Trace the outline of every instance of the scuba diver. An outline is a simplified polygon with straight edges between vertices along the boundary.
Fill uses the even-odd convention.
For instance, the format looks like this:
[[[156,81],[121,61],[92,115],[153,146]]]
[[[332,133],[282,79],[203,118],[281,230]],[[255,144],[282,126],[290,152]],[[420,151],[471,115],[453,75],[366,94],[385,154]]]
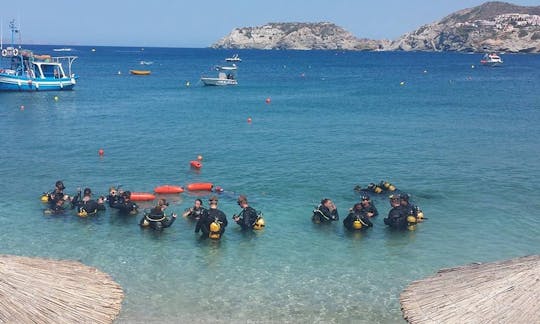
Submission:
[[[109,194],[106,199],[108,203],[109,207],[115,208],[114,205],[118,205],[121,198],[118,191],[115,187],[110,187],[109,190]]]
[[[90,188],[85,188],[83,193],[83,197],[81,199],[81,192],[79,191],[77,196],[74,197],[72,201],[72,206],[77,209],[77,215],[83,217],[93,214],[97,213],[97,211],[106,209],[101,198],[101,204],[91,198],[92,193]]]
[[[194,220],[199,220],[201,216],[206,210],[202,205],[203,204],[201,199],[196,199],[194,203],[194,206],[186,209],[182,215],[183,217],[188,218]]]
[[[171,213],[169,217],[165,216],[164,210],[170,205],[165,199],[159,199],[157,205],[151,209],[149,213],[145,213],[145,214],[140,221],[139,224],[142,227],[149,227],[155,230],[161,230],[164,228],[170,227],[173,224],[177,217],[176,213]]]
[[[195,233],[199,233],[199,231],[202,231],[201,239],[202,238],[220,239],[225,230],[228,223],[226,216],[222,211],[217,208],[218,204],[218,198],[215,196],[211,196],[209,200],[209,204],[210,208],[203,213],[196,224]]]
[[[312,221],[315,223],[324,223],[334,221],[338,221],[339,217],[337,209],[333,202],[330,199],[326,198],[321,200],[320,204],[317,207],[313,212]]]
[[[59,200],[62,200],[63,202],[67,201],[71,198],[70,197],[64,193],[65,185],[64,187],[63,181],[59,180],[55,182],[55,187],[51,192],[47,193],[47,200],[51,209],[53,209],[56,205]]]
[[[369,196],[370,195],[364,194],[361,198],[361,210],[360,212],[370,218],[373,217],[377,216],[379,214],[377,209],[374,205]]]
[[[133,215],[138,213],[138,208],[137,204],[130,199],[131,195],[131,191],[124,191],[126,192],[122,192],[121,196],[118,200],[116,204],[112,204],[111,207],[117,209],[118,209],[121,214],[128,214]]]
[[[237,203],[243,210],[237,215],[233,215],[233,219],[237,224],[241,226],[242,230],[258,229],[262,229],[265,225],[264,220],[261,215],[259,215],[255,209],[249,206],[246,196],[240,195],[238,198]]]
[[[362,212],[362,207],[363,209],[362,203],[356,203],[353,207],[351,211],[348,215],[343,221],[343,224],[345,228],[352,231],[357,230],[368,228],[373,226],[373,225],[366,213]]]
[[[400,195],[392,195],[388,198],[390,199],[390,204],[392,208],[389,212],[387,218],[384,218],[384,223],[392,228],[399,229],[406,229],[408,224],[407,216],[408,211],[401,205]]]

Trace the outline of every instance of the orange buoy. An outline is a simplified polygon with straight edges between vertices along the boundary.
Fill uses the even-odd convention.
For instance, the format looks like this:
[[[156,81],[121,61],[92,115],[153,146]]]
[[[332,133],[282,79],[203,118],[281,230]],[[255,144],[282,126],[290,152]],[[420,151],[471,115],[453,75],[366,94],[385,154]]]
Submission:
[[[192,167],[198,169],[200,169],[202,167],[202,163],[200,161],[196,160],[194,160],[190,161],[191,168]]]
[[[213,187],[213,184],[211,183],[191,183],[186,186],[187,190],[192,191],[211,191]]]
[[[173,194],[180,193],[184,192],[184,188],[180,186],[170,185],[162,185],[155,188],[154,187],[154,192],[158,194]]]
[[[265,101],[267,104],[271,103],[271,100],[269,96],[268,99],[267,97]]]
[[[98,151],[98,155],[101,156],[105,155],[104,154],[104,151],[101,147]]]
[[[150,201],[155,199],[156,198],[154,194],[150,193],[142,192],[131,192],[130,199],[133,201]]]

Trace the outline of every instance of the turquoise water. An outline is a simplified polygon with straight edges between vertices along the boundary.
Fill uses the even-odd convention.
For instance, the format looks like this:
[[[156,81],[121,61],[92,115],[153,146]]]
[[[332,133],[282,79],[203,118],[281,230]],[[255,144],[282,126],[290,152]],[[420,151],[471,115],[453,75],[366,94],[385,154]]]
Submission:
[[[222,88],[204,87],[196,80],[233,52],[204,49],[179,49],[98,47],[95,53],[81,46],[74,68],[81,79],[73,92],[0,93],[1,160],[0,169],[5,188],[0,194],[1,253],[78,260],[107,272],[125,289],[125,301],[117,322],[201,322],[394,323],[402,321],[398,295],[406,285],[446,267],[540,253],[540,201],[536,196],[540,172],[540,91],[540,55],[504,55],[505,66],[498,68],[479,67],[480,56],[449,53],[378,53],[267,51],[240,51],[239,86]],[[266,230],[246,236],[232,223],[220,242],[200,241],[193,232],[194,224],[182,219],[161,234],[138,228],[139,217],[122,217],[111,211],[85,220],[72,215],[53,217],[43,215],[39,195],[52,188],[56,180],[63,179],[69,193],[86,186],[103,195],[109,186],[121,184],[132,191],[152,191],[156,185],[211,181],[226,190],[220,197],[220,208],[230,217],[240,210],[235,202],[238,193],[247,194],[252,206],[264,212],[267,224]],[[391,232],[382,224],[389,207],[386,197],[373,197],[380,214],[369,231],[352,234],[345,232],[341,223],[318,227],[310,223],[311,211],[322,197],[333,198],[343,219],[358,197],[352,187],[387,180],[410,194],[429,219],[412,232]],[[169,210],[180,213],[201,195],[184,193],[166,198],[173,202]],[[202,154],[204,166],[199,173],[189,169],[189,161]],[[150,77],[129,76],[128,69],[151,68]],[[139,60],[156,62],[144,68]],[[101,147],[106,154],[101,159],[97,153]]]

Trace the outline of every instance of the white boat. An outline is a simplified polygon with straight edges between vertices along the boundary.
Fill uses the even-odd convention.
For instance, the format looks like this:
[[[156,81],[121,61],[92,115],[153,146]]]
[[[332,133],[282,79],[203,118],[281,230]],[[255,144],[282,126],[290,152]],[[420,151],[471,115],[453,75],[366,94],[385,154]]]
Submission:
[[[488,53],[490,54],[485,54],[481,60],[481,64],[487,66],[499,66],[503,64],[503,62],[499,55],[498,55],[495,53]]]
[[[58,52],[69,52],[73,50],[72,48],[56,48],[54,49],[53,50],[53,51]]]
[[[237,68],[233,63],[233,66],[219,66],[215,68],[218,72],[218,77],[201,77],[201,81],[205,84],[203,85],[212,86],[238,85],[236,78],[236,74]]]
[[[238,54],[235,54],[231,57],[229,57],[225,59],[226,61],[231,62],[240,62],[242,61],[241,58],[239,58]]]
[[[140,61],[140,64],[143,65],[152,65],[153,63],[153,61],[145,61],[144,60]]]

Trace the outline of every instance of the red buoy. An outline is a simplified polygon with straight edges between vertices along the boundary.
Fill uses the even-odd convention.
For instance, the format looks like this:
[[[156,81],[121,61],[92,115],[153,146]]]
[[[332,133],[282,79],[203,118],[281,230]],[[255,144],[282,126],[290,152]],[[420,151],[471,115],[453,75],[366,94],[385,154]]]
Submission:
[[[192,191],[211,191],[213,187],[213,184],[211,183],[191,183],[186,186],[187,190]]]
[[[154,189],[154,192],[158,194],[173,194],[180,193],[184,192],[184,188],[180,186],[170,185],[161,185],[163,186],[159,186]]]
[[[98,155],[102,157],[104,155],[104,151],[101,147],[98,151]]]
[[[130,196],[130,199],[133,201],[150,201],[155,199],[155,195],[151,194],[152,193],[140,192],[132,192]]]
[[[271,102],[271,100],[269,96],[268,98],[266,98],[265,102],[268,104],[272,103]]]
[[[252,122],[252,118],[250,117],[248,117],[247,120],[248,123],[251,123]]]
[[[202,167],[202,163],[200,161],[196,160],[192,160],[191,162],[190,160],[190,166],[193,168],[200,169]]]

